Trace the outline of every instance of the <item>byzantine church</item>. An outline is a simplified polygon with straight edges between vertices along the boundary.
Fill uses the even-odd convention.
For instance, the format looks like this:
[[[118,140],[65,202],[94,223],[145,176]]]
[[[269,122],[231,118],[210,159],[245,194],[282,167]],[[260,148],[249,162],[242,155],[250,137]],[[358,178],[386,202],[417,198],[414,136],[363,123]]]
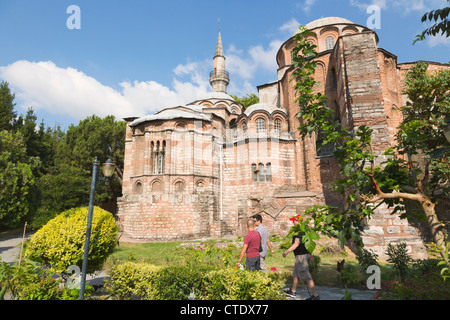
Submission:
[[[220,29],[210,75],[211,92],[185,105],[165,108],[151,115],[126,118],[127,123],[122,197],[118,199],[118,219],[124,234],[132,238],[150,241],[166,241],[246,235],[246,218],[256,213],[261,214],[270,234],[286,235],[292,225],[289,218],[316,204],[338,204],[342,201],[331,190],[330,183],[335,180],[339,172],[332,146],[317,148],[316,142],[321,132],[302,139],[298,131],[300,107],[295,103],[296,93],[291,80],[293,71],[291,51],[295,46],[294,35],[282,44],[277,54],[278,80],[257,87],[260,102],[245,108],[227,93],[230,76],[227,70]],[[373,129],[374,150],[380,154],[393,143],[396,129],[403,115],[395,108],[404,104],[405,98],[402,94],[404,73],[415,63],[397,63],[397,56],[379,47],[377,32],[340,17],[327,17],[310,22],[306,26],[313,34],[306,40],[315,44],[318,53],[315,79],[321,84],[316,89],[328,97],[327,102],[343,126],[353,129],[364,124]],[[363,238],[365,245],[381,256],[388,243],[402,239],[414,257],[423,258],[426,251],[417,229],[390,212],[388,208],[382,205],[373,219],[367,221]],[[430,62],[430,69],[448,68],[448,65]]]

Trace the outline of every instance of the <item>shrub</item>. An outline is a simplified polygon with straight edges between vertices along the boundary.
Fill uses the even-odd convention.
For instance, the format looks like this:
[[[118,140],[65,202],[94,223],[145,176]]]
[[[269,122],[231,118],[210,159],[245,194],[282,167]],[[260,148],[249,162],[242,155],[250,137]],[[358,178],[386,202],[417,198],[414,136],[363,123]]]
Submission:
[[[27,244],[25,251],[25,256],[30,259],[41,262],[50,266],[53,271],[57,273],[65,273],[68,267],[72,265],[82,266],[82,262],[84,249],[88,211],[87,207],[69,209],[52,219],[46,225],[36,232]],[[108,256],[112,251],[117,243],[118,228],[112,215],[113,214],[94,206],[90,242],[88,268],[88,273],[92,273],[101,269],[103,264]]]
[[[378,255],[374,252],[364,249],[356,256],[360,266],[362,274],[366,275],[367,268],[372,265],[379,265],[377,261],[378,257]]]
[[[2,289],[0,295],[0,300],[4,299],[4,294],[9,293],[10,299],[15,300],[74,300],[78,299],[79,289],[71,290],[67,288],[61,288],[60,285],[62,281],[50,272],[37,263],[30,261],[22,261],[19,267],[18,263],[11,265],[4,263],[0,263],[0,288]],[[92,292],[93,287],[87,286],[85,297],[89,296]]]
[[[142,299],[155,300],[181,300],[188,299],[193,290],[196,299],[205,300],[216,300],[233,299],[237,300],[270,299],[281,299],[285,297],[280,292],[283,279],[276,273],[254,272],[229,268],[219,268],[212,266],[194,266],[190,265],[180,266],[157,267],[143,263],[128,262],[114,267],[110,272],[105,287],[108,293],[120,299],[130,299],[134,294]]]
[[[396,247],[389,243],[387,248],[386,253],[389,257],[387,260],[388,262],[393,263],[394,267],[400,275],[402,281],[404,281],[407,275],[408,271],[408,265],[413,261],[411,257],[407,252],[406,243],[399,243]]]
[[[285,298],[285,295],[281,294],[280,289],[282,285],[282,281],[277,273],[269,272],[271,273],[258,272],[228,268],[209,272],[206,276],[206,286],[201,298],[204,300],[280,300]]]
[[[346,264],[340,272],[340,278],[342,282],[346,285],[350,285],[349,286],[355,285],[361,282],[357,269],[357,268],[352,265],[348,265]]]
[[[105,282],[105,288],[108,293],[119,299],[131,299],[132,295],[137,295],[144,299],[155,300],[156,292],[154,289],[157,273],[162,268],[155,266],[142,263],[128,262],[116,266],[110,270],[109,275]]]
[[[192,291],[193,291],[198,300],[202,296],[201,292],[205,290],[204,288],[207,284],[205,283],[206,275],[211,271],[217,269],[217,267],[211,266],[196,266],[191,265],[187,266],[169,266],[159,270],[155,288],[157,292],[154,299],[161,300],[182,300],[187,299]]]
[[[407,300],[450,300],[450,281],[444,281],[442,278],[438,269],[434,269],[420,275],[416,275],[406,279],[402,282],[396,280],[386,281],[382,284],[382,288],[375,295],[373,299],[384,300],[396,299]]]

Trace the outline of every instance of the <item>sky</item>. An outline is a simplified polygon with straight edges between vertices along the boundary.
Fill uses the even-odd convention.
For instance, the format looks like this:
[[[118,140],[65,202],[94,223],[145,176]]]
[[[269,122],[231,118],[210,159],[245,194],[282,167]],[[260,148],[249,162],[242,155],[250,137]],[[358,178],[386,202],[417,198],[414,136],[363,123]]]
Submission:
[[[149,0],[0,0],[0,81],[7,81],[15,97],[17,114],[24,114],[32,107],[39,121],[50,127],[60,126],[63,130],[94,114],[101,117],[112,114],[119,120],[125,117],[138,117],[152,114],[162,108],[188,104],[210,91],[209,74],[212,69],[219,24],[226,58],[226,70],[231,74],[227,94],[242,96],[257,92],[256,86],[277,80],[276,54],[282,44],[294,35],[299,26],[320,18],[334,16],[345,18],[355,23],[373,28],[379,36],[379,47],[396,55],[399,63],[424,60],[446,63],[450,62],[450,38],[434,37],[413,45],[414,37],[431,24],[421,23],[424,12],[448,6],[447,0],[225,0],[167,0],[163,1]],[[371,4],[380,9],[378,25],[373,25],[374,11],[366,11]]]

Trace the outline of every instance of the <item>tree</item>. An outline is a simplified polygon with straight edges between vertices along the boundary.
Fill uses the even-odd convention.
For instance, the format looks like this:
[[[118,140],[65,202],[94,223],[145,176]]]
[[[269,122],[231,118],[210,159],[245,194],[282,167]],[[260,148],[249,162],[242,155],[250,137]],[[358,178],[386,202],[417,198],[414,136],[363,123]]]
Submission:
[[[450,7],[446,7],[441,9],[433,10],[424,14],[421,20],[423,22],[429,20],[431,23],[434,19],[435,23],[432,26],[424,30],[421,34],[416,36],[416,38],[413,43],[414,44],[419,41],[423,41],[425,39],[426,35],[431,36],[435,36],[440,34],[449,37],[450,35],[450,21],[448,18],[450,11]],[[442,21],[438,22],[439,18]],[[446,1],[450,2],[450,0]]]
[[[41,226],[61,212],[76,207],[83,206],[89,203],[89,199],[93,161],[97,157],[100,164],[111,158],[119,168],[123,168],[124,156],[126,123],[122,121],[116,121],[114,116],[107,116],[103,118],[94,115],[81,121],[76,125],[70,125],[66,133],[54,129],[51,138],[55,152],[54,165],[48,169],[47,173],[40,177],[38,183],[41,193],[41,203],[38,214],[35,219],[34,228]],[[121,195],[121,183],[114,175],[108,184],[99,184],[96,189],[95,200],[96,204],[100,204],[112,198],[114,203],[116,197]]]
[[[35,157],[27,157],[26,152],[26,148],[20,133],[14,133],[4,130],[0,132],[0,228],[13,228],[18,227],[25,217],[27,217],[35,208],[37,204],[36,194],[34,191],[36,182],[32,171],[39,165],[39,159]]]
[[[37,178],[41,176],[41,175],[46,173],[53,164],[55,153],[52,140],[53,138],[53,130],[49,128],[45,128],[45,124],[42,122],[38,127],[37,121],[37,117],[34,112],[33,108],[29,108],[25,116],[21,115],[17,118],[14,124],[13,131],[21,133],[25,144],[28,156],[33,157],[38,157],[40,160],[40,165],[34,172]]]
[[[240,97],[239,97],[235,95],[231,95],[232,98],[237,102],[243,105],[244,109],[244,110],[250,106],[254,104],[259,103],[259,97],[255,94],[247,94],[246,96]]]
[[[11,93],[8,83],[3,80],[0,84],[0,130],[11,130],[15,119],[17,114],[14,110],[15,105],[14,103],[15,95]]]
[[[376,207],[383,203],[394,209],[393,212],[404,211],[404,198],[417,202],[421,207],[429,229],[443,259],[448,263],[447,239],[443,230],[444,224],[437,219],[435,211],[436,196],[448,195],[450,165],[448,159],[450,155],[450,149],[444,138],[443,128],[446,123],[446,115],[450,114],[450,70],[445,70],[430,74],[425,63],[418,63],[407,73],[405,84],[409,102],[401,109],[405,116],[399,128],[396,147],[385,150],[384,154],[388,159],[381,162],[372,150],[372,129],[363,125],[354,130],[342,128],[340,123],[334,119],[334,111],[326,106],[326,97],[319,93],[313,93],[313,88],[316,83],[312,76],[316,65],[314,46],[304,41],[311,32],[302,26],[296,36],[297,45],[293,52],[295,70],[293,76],[296,81],[295,87],[298,93],[299,115],[301,122],[299,129],[303,138],[315,131],[325,133],[320,145],[335,144],[334,154],[340,166],[340,177],[334,182],[334,190],[339,191],[345,202],[343,207],[321,206],[312,207],[308,212],[313,220],[302,224],[306,235],[303,240],[313,242],[318,232],[338,237],[341,248],[347,240],[353,239],[360,248],[364,245],[360,239],[361,223],[364,218],[370,218]],[[419,152],[430,159],[422,172],[410,159]],[[410,213],[404,212],[401,217],[407,217]],[[411,155],[408,159],[404,159],[403,155]]]

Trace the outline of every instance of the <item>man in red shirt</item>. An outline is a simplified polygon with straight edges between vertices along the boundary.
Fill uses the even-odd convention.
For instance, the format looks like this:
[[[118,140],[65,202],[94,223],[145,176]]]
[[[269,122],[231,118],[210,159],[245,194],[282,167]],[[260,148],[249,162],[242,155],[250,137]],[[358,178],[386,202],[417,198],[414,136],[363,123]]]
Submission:
[[[247,224],[248,232],[244,239],[244,244],[239,257],[238,266],[239,266],[242,259],[245,254],[246,256],[246,270],[260,270],[260,252],[261,238],[259,234],[255,229],[255,223],[253,219],[248,219]]]

